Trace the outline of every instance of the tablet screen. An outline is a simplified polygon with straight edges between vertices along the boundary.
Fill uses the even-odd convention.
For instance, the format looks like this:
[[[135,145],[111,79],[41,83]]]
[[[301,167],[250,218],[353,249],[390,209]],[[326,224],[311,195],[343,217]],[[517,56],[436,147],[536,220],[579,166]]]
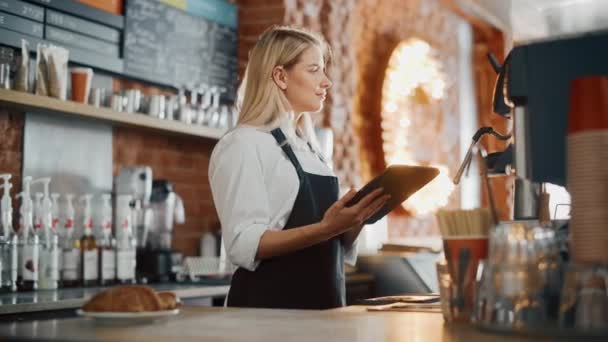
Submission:
[[[350,201],[346,203],[347,207],[354,205],[371,192],[380,187],[384,188],[384,193],[391,195],[391,197],[386,204],[373,215],[365,221],[365,224],[372,224],[383,217],[432,180],[439,174],[439,169],[431,167],[399,165],[390,165],[384,172],[373,179],[357,192],[357,193]]]

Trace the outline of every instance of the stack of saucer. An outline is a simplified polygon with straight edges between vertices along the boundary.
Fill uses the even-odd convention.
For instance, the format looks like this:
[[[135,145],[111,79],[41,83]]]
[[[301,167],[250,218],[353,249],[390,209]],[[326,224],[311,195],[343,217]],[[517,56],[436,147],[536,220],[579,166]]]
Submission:
[[[588,77],[574,80],[571,89],[567,147],[567,184],[572,200],[572,213],[570,225],[571,237],[571,247],[574,261],[578,263],[608,263],[608,78],[602,77]]]

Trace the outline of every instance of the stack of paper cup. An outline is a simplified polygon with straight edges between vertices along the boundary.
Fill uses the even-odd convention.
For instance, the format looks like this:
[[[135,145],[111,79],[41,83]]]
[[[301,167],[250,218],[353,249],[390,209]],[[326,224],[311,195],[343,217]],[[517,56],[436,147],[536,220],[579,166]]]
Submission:
[[[578,263],[608,263],[608,78],[602,77],[587,77],[574,80],[571,85],[570,106],[568,121],[567,156],[567,186],[571,196],[572,206],[570,227],[571,235],[571,248],[573,260]]]

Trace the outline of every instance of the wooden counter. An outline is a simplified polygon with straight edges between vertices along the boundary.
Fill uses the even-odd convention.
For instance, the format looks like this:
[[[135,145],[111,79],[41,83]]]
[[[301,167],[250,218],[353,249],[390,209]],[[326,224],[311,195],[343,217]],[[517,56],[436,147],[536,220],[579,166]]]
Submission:
[[[14,323],[0,325],[0,340],[9,339],[84,340],[135,341],[184,341],[188,340],[209,341],[302,341],[311,342],[334,341],[464,341],[468,342],[485,341],[534,341],[539,339],[527,339],[482,333],[469,326],[448,326],[444,324],[441,314],[409,312],[367,312],[364,307],[353,306],[335,310],[317,311],[250,309],[203,307],[183,307],[179,315],[168,320],[148,325],[108,326],[97,325],[90,321],[82,318]]]

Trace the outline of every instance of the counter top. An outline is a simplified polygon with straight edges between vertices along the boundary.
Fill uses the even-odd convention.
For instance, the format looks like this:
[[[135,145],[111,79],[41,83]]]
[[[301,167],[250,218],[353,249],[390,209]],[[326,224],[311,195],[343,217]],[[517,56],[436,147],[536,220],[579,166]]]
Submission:
[[[69,288],[54,290],[43,290],[28,292],[5,293],[0,295],[0,315],[5,314],[9,314],[42,311],[68,309],[81,307],[84,302],[97,293],[108,287],[91,287],[89,288]],[[227,295],[229,289],[229,285],[216,286],[212,286],[201,284],[191,284],[168,283],[164,284],[151,284],[149,285],[158,291],[173,291],[181,298],[223,297]]]
[[[145,325],[101,325],[84,318],[79,318],[0,324],[0,338],[60,340],[67,341],[86,340],[137,341],[168,341],[201,340],[224,341],[262,341],[266,342],[281,341],[405,341],[464,341],[468,342],[485,341],[533,341],[538,340],[497,335],[481,332],[470,326],[457,325],[453,326],[445,325],[441,314],[416,312],[367,312],[364,306],[352,306],[344,308],[324,311],[302,310],[241,309],[237,308],[205,307],[182,307],[178,315],[167,320]]]

